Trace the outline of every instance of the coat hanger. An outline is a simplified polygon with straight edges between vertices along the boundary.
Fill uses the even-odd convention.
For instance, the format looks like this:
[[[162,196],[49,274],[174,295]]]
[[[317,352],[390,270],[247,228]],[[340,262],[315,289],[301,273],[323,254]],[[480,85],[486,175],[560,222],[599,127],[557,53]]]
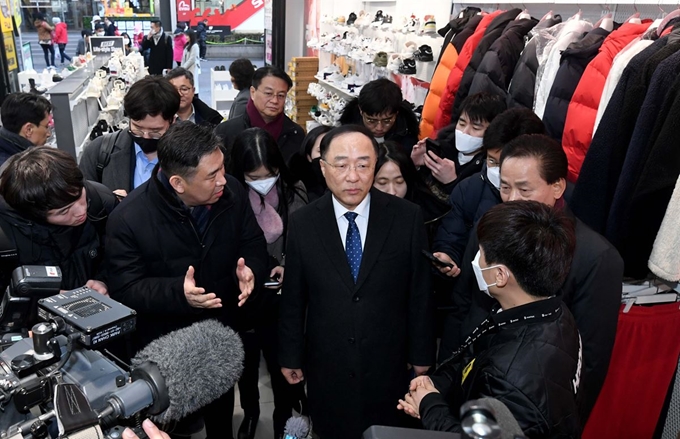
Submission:
[[[516,20],[529,19],[531,19],[531,16],[526,7],[525,6],[523,10],[516,18]]]
[[[680,9],[676,8],[675,10],[667,14],[663,19],[663,20],[657,29],[657,35],[660,36],[663,32],[668,24],[671,20],[680,16]]]
[[[605,8],[604,9],[605,13],[595,25],[594,28],[601,28],[610,32],[613,31],[614,26],[613,15],[608,5],[604,4]]]

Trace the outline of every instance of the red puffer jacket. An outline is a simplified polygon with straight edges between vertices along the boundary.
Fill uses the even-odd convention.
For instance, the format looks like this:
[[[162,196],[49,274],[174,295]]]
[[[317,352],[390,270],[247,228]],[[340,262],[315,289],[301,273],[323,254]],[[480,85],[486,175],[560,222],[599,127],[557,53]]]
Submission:
[[[439,112],[435,120],[434,127],[435,132],[450,124],[454,100],[465,70],[470,61],[477,46],[483,37],[488,26],[495,17],[503,12],[499,10],[484,16],[475,31],[473,35],[468,38],[459,55],[455,65],[448,77],[446,88],[441,98],[439,105]]]
[[[67,24],[63,22],[59,22],[61,23],[56,24],[54,28],[54,43],[59,44],[67,44],[68,42]]]
[[[568,180],[575,183],[592,139],[597,112],[604,86],[615,56],[632,41],[646,31],[651,24],[651,20],[642,24],[626,23],[609,35],[602,44],[597,55],[586,68],[581,78],[570,102],[566,118],[562,140],[562,146],[568,158],[569,165]]]

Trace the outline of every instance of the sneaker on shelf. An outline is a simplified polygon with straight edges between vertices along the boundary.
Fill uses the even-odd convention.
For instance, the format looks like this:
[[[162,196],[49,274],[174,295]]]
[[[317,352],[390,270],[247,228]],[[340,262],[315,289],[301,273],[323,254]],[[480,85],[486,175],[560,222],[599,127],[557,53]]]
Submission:
[[[382,24],[384,19],[383,12],[382,10],[378,10],[376,13],[375,18],[374,18],[372,23],[371,24],[372,27],[378,27]]]
[[[398,70],[398,72],[402,74],[411,75],[416,74],[416,64],[414,59],[404,59],[401,65]]]
[[[391,28],[393,24],[393,17],[390,15],[386,15],[380,27],[385,30]]]
[[[436,28],[436,22],[433,15],[426,15],[424,18],[423,32],[426,33],[430,34],[432,33],[436,33],[437,29]]]
[[[327,81],[334,83],[339,83],[343,82],[345,78],[339,71],[335,73],[328,77]]]
[[[428,45],[422,45],[414,54],[415,59],[422,62],[429,62],[433,61],[433,55],[432,48]]]
[[[354,12],[351,12],[348,17],[346,21],[346,24],[352,26],[350,25],[354,25],[358,17],[357,16]]]
[[[411,15],[411,16],[408,23],[408,32],[415,32],[419,30],[420,25],[420,21],[415,15]]]
[[[337,24],[341,25],[345,25],[346,24],[346,20],[345,16],[339,16],[336,20]]]
[[[371,15],[364,11],[361,11],[356,21],[355,22],[355,26],[366,26],[371,24]]]
[[[401,57],[405,59],[413,57],[414,54],[417,50],[417,46],[415,42],[411,41],[406,41],[408,42],[405,42],[401,53]]]
[[[388,56],[386,52],[381,51],[376,54],[373,60],[373,64],[377,67],[387,67],[388,60]]]
[[[400,56],[396,53],[391,53],[393,54],[389,55],[387,67],[389,70],[396,73],[399,69],[402,63]]]

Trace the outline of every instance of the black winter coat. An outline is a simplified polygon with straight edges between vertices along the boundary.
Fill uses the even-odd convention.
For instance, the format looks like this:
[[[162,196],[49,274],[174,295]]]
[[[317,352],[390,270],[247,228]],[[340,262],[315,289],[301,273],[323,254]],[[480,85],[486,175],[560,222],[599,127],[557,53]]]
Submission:
[[[666,98],[660,110],[651,135],[637,165],[640,173],[632,174],[622,173],[621,178],[629,178],[635,182],[632,190],[622,204],[621,210],[615,210],[618,206],[613,203],[608,224],[608,235],[613,228],[616,233],[611,235],[616,239],[626,267],[625,275],[637,278],[644,278],[649,272],[647,264],[658,232],[665,215],[670,199],[680,175],[680,152],[677,147],[677,122],[680,115],[680,78],[678,74],[680,67],[680,53],[673,55],[674,63],[659,71],[660,76],[654,75],[655,80],[662,82],[662,77],[675,81],[669,91],[664,93],[668,88],[661,85],[656,95],[659,101],[666,93]],[[642,111],[650,106],[643,104]],[[629,149],[629,155],[636,151]],[[620,211],[623,215],[615,216]]]
[[[587,66],[598,53],[600,47],[610,32],[605,29],[598,27],[588,32],[583,39],[572,43],[561,53],[560,66],[556,74],[554,82],[547,99],[543,119],[546,129],[546,133],[561,143],[568,109],[574,92]]]
[[[31,147],[34,146],[29,140],[17,134],[10,131],[3,127],[0,127],[0,167],[13,155],[22,152]]]
[[[668,44],[668,35],[658,40],[631,59],[623,72],[595,133],[581,169],[570,205],[577,217],[598,233],[604,235],[611,205],[641,106],[647,91],[647,85],[643,79],[642,73],[646,62],[656,53]]]
[[[446,26],[438,30],[438,32],[444,39],[444,43],[442,44],[442,48],[439,59],[437,61],[438,64],[445,51],[444,49],[451,43],[455,36],[461,33],[466,28],[468,24],[477,14],[481,12],[481,9],[476,7],[467,7],[462,10],[456,18],[451,20]],[[459,52],[461,48],[456,47],[457,52]]]
[[[252,322],[252,314],[258,306],[257,292],[266,278],[268,258],[265,239],[257,223],[244,188],[236,179],[228,175],[224,194],[210,209],[208,224],[203,236],[199,236],[189,210],[158,178],[159,169],[157,165],[151,178],[128,195],[111,216],[107,228],[107,248],[106,261],[110,276],[109,284],[111,297],[137,311],[137,328],[134,339],[137,350],[162,335],[204,319],[215,318],[236,330],[247,329]],[[184,278],[189,266],[194,266],[196,285],[222,298],[222,309],[200,310],[190,307],[184,295]],[[246,265],[254,272],[256,289],[243,307],[237,307],[240,292],[235,272],[237,260],[244,257]]]
[[[210,127],[214,127],[220,124],[224,119],[220,113],[195,96],[192,102],[194,107],[195,115],[195,121],[197,125],[205,126]]]
[[[464,180],[454,188],[449,199],[452,209],[442,220],[433,244],[433,252],[445,252],[460,267],[465,250],[473,227],[490,208],[502,202],[499,191],[486,179],[486,165],[481,172],[472,175]]]
[[[164,69],[173,69],[173,46],[172,37],[164,33],[159,39],[157,43],[154,42],[154,37],[150,38],[146,34],[142,40],[141,51],[150,50],[148,65],[148,70],[150,75],[162,75]]]
[[[485,55],[494,42],[499,39],[504,32],[507,26],[521,13],[521,9],[512,9],[502,13],[494,18],[486,29],[483,37],[477,46],[464,72],[454,100],[452,111],[452,121],[456,121],[460,115],[463,101],[468,96],[473,79]]]
[[[483,15],[475,15],[469,19],[465,27],[459,32],[451,39],[451,43],[459,55],[468,38],[473,35],[477,28],[483,18]],[[442,50],[442,54],[445,52]]]
[[[6,235],[16,246],[18,256],[13,267],[3,268],[2,289],[8,284],[12,269],[21,265],[44,265],[59,266],[62,271],[62,279],[61,288],[67,290],[83,287],[90,278],[107,282],[100,269],[104,254],[104,233],[108,216],[117,204],[117,199],[109,189],[99,183],[84,181],[88,202],[88,218],[85,223],[77,227],[59,226],[43,223],[39,223],[26,219],[0,199],[0,226]]]
[[[301,126],[291,120],[288,116],[283,115],[284,119],[281,133],[277,140],[277,144],[287,164],[293,155],[299,151],[305,136],[305,133]],[[225,149],[225,159],[228,160],[231,155],[231,150],[236,137],[245,130],[252,127],[248,114],[246,113],[238,117],[224,121],[215,128],[215,132],[223,141]]]
[[[197,36],[197,40],[200,42],[205,42],[207,38],[207,27],[202,21],[198,23],[196,30]]]
[[[418,142],[419,130],[418,120],[408,103],[403,101],[395,122],[390,130],[385,134],[384,139],[396,142],[400,144],[403,152],[410,156],[411,151],[414,145]],[[354,124],[363,125],[363,119],[360,113],[358,99],[354,99],[347,104],[340,119],[341,125]]]
[[[506,101],[508,87],[524,46],[524,39],[528,32],[537,25],[538,19],[526,19],[514,20],[510,22],[500,38],[495,41],[486,53],[473,79],[468,95],[483,92],[501,96]]]
[[[488,315],[486,322],[479,326],[488,330],[467,349],[441,366],[431,377],[435,387],[442,393],[430,393],[422,399],[419,409],[424,428],[431,430],[461,432],[459,413],[461,404],[469,400],[487,397],[498,399],[508,407],[524,433],[532,439],[549,438],[579,438],[581,430],[578,417],[577,394],[581,369],[581,349],[578,331],[573,317],[559,297],[553,297]]]
[[[508,88],[507,104],[508,108],[525,107],[523,108],[533,109],[535,90],[535,86],[536,76],[539,65],[536,53],[538,40],[535,34],[542,29],[547,29],[561,22],[561,17],[558,15],[548,20],[539,22],[533,30],[528,36],[531,36],[524,48],[517,63]]]
[[[623,262],[617,250],[604,238],[591,230],[580,220],[576,219],[576,246],[574,256],[569,274],[561,290],[561,297],[575,318],[583,343],[583,367],[579,416],[581,422],[585,424],[602,387],[607,372],[616,334],[621,297],[621,283],[623,279]],[[487,315],[496,301],[480,292],[470,265],[479,248],[477,234],[472,232],[463,260],[461,273],[455,286],[452,298],[456,310],[447,317],[440,353],[440,360],[449,356]]]
[[[326,183],[320,168],[320,160],[308,161],[304,153],[296,152],[291,158],[288,164],[289,169],[293,175],[299,179],[305,186],[309,201],[313,201],[323,196],[327,189]]]

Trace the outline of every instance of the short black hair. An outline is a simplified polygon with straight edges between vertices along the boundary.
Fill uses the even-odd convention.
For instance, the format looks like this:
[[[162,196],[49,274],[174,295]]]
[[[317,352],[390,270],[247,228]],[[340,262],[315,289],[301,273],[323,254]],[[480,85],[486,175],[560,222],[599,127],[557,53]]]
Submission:
[[[377,157],[379,153],[379,146],[370,130],[361,125],[351,124],[345,125],[334,128],[324,136],[320,144],[320,153],[322,158],[324,159],[332,141],[337,138],[346,134],[355,133],[361,133],[370,139]]]
[[[363,86],[359,94],[358,101],[358,105],[363,113],[370,116],[374,116],[388,112],[395,113],[399,111],[401,107],[403,99],[401,90],[397,84],[385,78],[381,78],[369,82]]]
[[[100,22],[95,25],[95,31],[98,30],[104,30],[105,28],[104,24]]]
[[[311,156],[312,150],[317,139],[320,136],[327,133],[333,129],[333,127],[324,125],[321,125],[316,127],[309,131],[303,140],[301,147],[300,152],[304,157]]]
[[[239,58],[231,63],[229,67],[229,71],[234,80],[233,82],[236,88],[243,90],[249,88],[253,82],[253,77],[255,72],[255,68],[250,60],[246,58]]]
[[[266,66],[257,69],[254,73],[252,79],[252,86],[257,89],[265,77],[272,76],[283,80],[287,85],[289,91],[293,84],[290,76],[286,72],[279,68],[274,66]]]
[[[81,32],[81,37],[84,38],[87,36],[92,36],[92,31],[88,29],[83,29]]]
[[[11,208],[15,210],[23,217],[29,220],[44,223],[49,210],[60,209],[78,200],[84,187],[84,177],[74,158],[65,151],[46,146],[39,146],[28,149],[9,158],[0,177],[0,194]]]
[[[505,145],[518,136],[525,134],[545,134],[545,126],[542,121],[532,110],[525,108],[514,108],[503,112],[494,118],[484,133],[483,146],[483,150],[501,150]]]
[[[125,112],[131,120],[138,121],[150,116],[162,115],[163,119],[172,122],[179,108],[181,98],[178,92],[168,79],[160,76],[147,76],[133,84],[125,96],[124,101]]]
[[[164,77],[169,81],[176,78],[185,77],[187,78],[192,86],[194,86],[194,76],[192,72],[183,67],[177,67],[169,71]]]
[[[162,27],[162,23],[161,20],[151,20],[150,22],[153,24],[157,25],[158,27]]]
[[[539,172],[541,178],[549,184],[555,183],[561,179],[566,179],[568,171],[568,160],[566,155],[560,144],[553,139],[545,135],[539,134],[524,134],[514,139],[503,147],[500,160],[501,171],[504,161],[510,158],[535,158],[538,162],[540,167]]]
[[[507,109],[506,101],[500,95],[483,92],[470,95],[465,98],[461,106],[460,115],[465,114],[468,116],[470,122],[477,123],[485,121],[491,123],[496,117]]]
[[[7,95],[0,109],[0,118],[2,122],[2,126],[9,131],[18,134],[26,123],[32,123],[37,126],[47,117],[52,110],[52,104],[44,97],[29,93],[18,92]]]
[[[535,297],[549,297],[557,295],[565,281],[570,269],[576,243],[574,220],[561,209],[554,209],[540,202],[520,200],[503,203],[495,206],[482,216],[477,228],[479,243],[488,266],[499,264],[504,265],[511,271],[520,287],[528,294]]]
[[[181,121],[171,125],[169,129],[159,140],[157,153],[159,165],[167,177],[177,175],[188,180],[194,176],[201,159],[205,156],[222,149],[222,142],[214,133],[212,129],[195,124],[189,121]]]

